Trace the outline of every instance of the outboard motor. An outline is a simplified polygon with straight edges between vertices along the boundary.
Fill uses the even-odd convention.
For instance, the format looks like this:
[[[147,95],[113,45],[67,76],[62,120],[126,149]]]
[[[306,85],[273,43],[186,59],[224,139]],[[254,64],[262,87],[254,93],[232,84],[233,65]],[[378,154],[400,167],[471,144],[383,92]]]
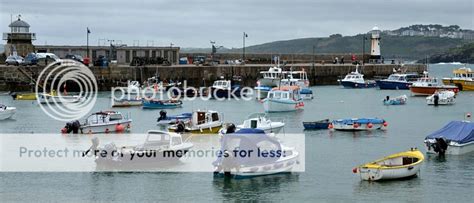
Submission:
[[[157,122],[162,121],[160,120],[165,120],[167,117],[167,112],[163,110],[162,110],[159,112],[160,116],[157,120]]]
[[[232,124],[229,124],[226,130],[226,134],[234,133],[236,130],[236,126],[235,125],[231,123]]]
[[[438,106],[439,102],[439,96],[440,95],[436,94],[434,96],[434,106]]]
[[[439,156],[444,156],[446,151],[448,147],[448,145],[444,138],[435,138],[436,142],[430,145],[433,147],[434,152],[438,153]]]
[[[80,127],[80,123],[77,119],[76,121],[66,123],[66,124],[62,131],[64,132],[62,133],[66,133],[68,134],[72,132],[74,133],[72,134],[77,134],[79,131]]]
[[[181,121],[180,121],[176,124],[176,128],[175,132],[177,133],[181,133],[185,132],[185,124]]]
[[[390,100],[390,96],[386,96],[386,100],[384,101],[389,101]]]

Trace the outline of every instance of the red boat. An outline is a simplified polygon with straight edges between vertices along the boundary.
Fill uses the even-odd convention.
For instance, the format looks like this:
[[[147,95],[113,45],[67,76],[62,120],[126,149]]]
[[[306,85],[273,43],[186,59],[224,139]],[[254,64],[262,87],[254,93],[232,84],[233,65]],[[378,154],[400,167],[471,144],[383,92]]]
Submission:
[[[426,96],[434,94],[436,91],[441,90],[447,90],[452,91],[456,93],[459,92],[459,88],[457,86],[451,85],[444,85],[436,78],[435,78],[424,77],[419,79],[410,86],[410,91],[411,91],[413,95],[417,96],[418,95]]]

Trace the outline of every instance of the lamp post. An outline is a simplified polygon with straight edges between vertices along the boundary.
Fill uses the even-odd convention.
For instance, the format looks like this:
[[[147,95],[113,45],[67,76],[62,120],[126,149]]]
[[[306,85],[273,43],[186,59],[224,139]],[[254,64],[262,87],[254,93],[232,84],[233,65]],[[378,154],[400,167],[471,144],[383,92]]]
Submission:
[[[87,46],[86,50],[87,48],[87,54],[86,55],[88,59],[89,57],[89,34],[91,33],[88,27],[87,28],[87,43],[86,48]]]
[[[248,36],[244,31],[243,34],[243,54],[242,59],[243,57],[243,62],[245,62],[245,40]]]

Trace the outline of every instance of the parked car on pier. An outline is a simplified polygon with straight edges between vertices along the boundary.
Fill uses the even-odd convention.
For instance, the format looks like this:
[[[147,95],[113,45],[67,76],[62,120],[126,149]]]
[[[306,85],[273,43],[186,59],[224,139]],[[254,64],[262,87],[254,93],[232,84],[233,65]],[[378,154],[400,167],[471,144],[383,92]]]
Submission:
[[[9,55],[5,61],[5,64],[8,65],[17,65],[17,66],[21,64],[23,64],[24,59],[23,58],[23,57],[15,55],[11,55],[10,57]]]
[[[73,54],[67,54],[65,57],[65,59],[71,59],[79,62],[84,64],[84,60],[82,56],[81,55]]]
[[[37,65],[38,61],[38,56],[37,58],[36,53],[30,53],[24,58],[23,65]]]
[[[36,53],[36,56],[38,60],[38,64],[45,65],[49,64],[50,63],[59,61],[60,59],[59,57],[52,53]]]

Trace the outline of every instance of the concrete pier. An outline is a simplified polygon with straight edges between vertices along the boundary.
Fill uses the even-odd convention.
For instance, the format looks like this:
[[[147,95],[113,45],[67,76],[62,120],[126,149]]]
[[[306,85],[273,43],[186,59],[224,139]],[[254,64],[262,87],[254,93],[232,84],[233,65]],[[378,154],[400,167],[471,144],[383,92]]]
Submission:
[[[143,66],[133,67],[126,65],[118,65],[111,67],[91,67],[92,72],[96,75],[100,90],[105,91],[113,87],[126,85],[127,80],[136,80],[142,82],[151,77],[157,75],[163,80],[172,80],[187,81],[188,86],[211,86],[213,82],[223,75],[228,80],[234,75],[243,77],[243,85],[250,86],[255,86],[256,82],[260,77],[260,71],[268,70],[271,64],[247,64],[245,65],[229,65],[207,66],[185,65],[159,66]],[[303,64],[287,64],[283,70],[300,70],[307,70],[311,85],[336,85],[338,79],[355,70],[356,66],[349,64],[316,64],[307,63]],[[37,78],[44,67],[32,66],[8,66],[0,65],[0,91],[27,91],[31,90],[32,84],[31,78]],[[368,64],[359,67],[359,71],[363,73],[366,79],[372,79],[378,76],[382,76],[386,77],[392,73],[393,69],[399,69],[400,65],[382,64]],[[422,73],[427,67],[423,64],[410,64],[403,67],[408,72],[413,72]]]

